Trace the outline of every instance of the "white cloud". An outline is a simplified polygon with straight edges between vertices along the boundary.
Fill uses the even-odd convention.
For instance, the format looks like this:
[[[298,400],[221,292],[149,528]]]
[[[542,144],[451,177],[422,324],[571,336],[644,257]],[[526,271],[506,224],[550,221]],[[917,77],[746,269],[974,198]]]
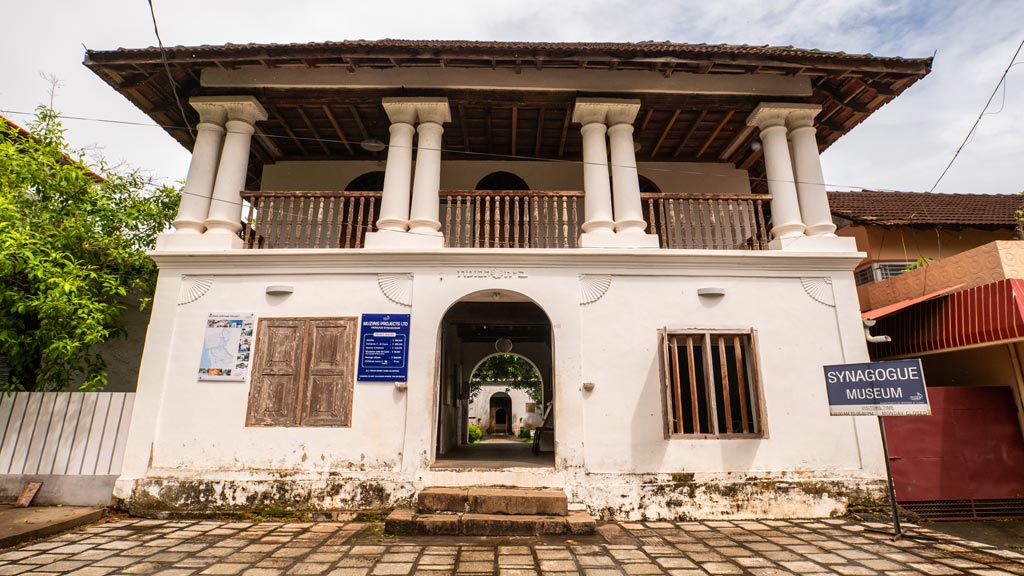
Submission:
[[[167,45],[394,38],[608,41],[670,40],[684,42],[770,44],[914,57],[938,54],[932,74],[833,146],[824,157],[827,180],[834,183],[869,187],[922,190],[930,187],[975,119],[1022,35],[1019,24],[1024,21],[1024,3],[1011,0],[967,2],[943,1],[828,0],[634,1],[614,0],[553,2],[549,0],[420,2],[388,1],[369,3],[298,0],[287,3],[258,0],[229,2],[155,0],[162,35]],[[5,29],[2,52],[8,56],[0,86],[0,109],[27,110],[47,100],[47,84],[39,73],[56,74],[63,82],[56,104],[65,114],[148,122],[147,118],[81,65],[84,44],[96,49],[155,45],[147,5],[137,0],[110,0],[99,3],[65,3],[57,10],[47,2],[21,2],[5,7],[5,21],[23,24]],[[1003,112],[985,117],[975,137],[941,185],[939,191],[1012,193],[1024,187],[1018,167],[1024,146],[1024,65],[1011,72]],[[80,146],[99,143],[112,160],[124,159],[174,181],[184,177],[189,154],[161,130],[68,120],[70,140]]]

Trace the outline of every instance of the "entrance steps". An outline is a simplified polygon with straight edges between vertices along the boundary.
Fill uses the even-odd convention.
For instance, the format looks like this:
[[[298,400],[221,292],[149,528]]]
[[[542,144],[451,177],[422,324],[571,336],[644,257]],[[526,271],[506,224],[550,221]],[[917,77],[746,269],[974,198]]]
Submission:
[[[562,490],[492,487],[470,487],[466,488],[426,488],[418,494],[417,509],[396,509],[385,519],[385,532],[392,534],[503,536],[510,535],[593,534],[596,529],[596,521],[585,512],[568,512],[566,493]]]

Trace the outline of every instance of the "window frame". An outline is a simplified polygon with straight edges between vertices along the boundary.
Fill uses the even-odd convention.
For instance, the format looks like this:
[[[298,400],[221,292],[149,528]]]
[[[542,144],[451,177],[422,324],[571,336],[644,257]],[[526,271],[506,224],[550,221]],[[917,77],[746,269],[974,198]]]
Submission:
[[[752,328],[701,328],[671,329],[666,327],[659,330],[659,374],[661,381],[662,416],[664,437],[669,440],[724,439],[769,439],[762,373],[761,372],[757,331]],[[749,338],[749,350],[746,357],[750,382],[745,383],[748,393],[748,398],[752,396],[753,406],[749,406],[749,416],[753,419],[756,432],[722,432],[717,430],[717,408],[721,391],[714,381],[714,369],[705,370],[703,386],[706,394],[709,389],[714,393],[708,396],[709,423],[714,422],[715,432],[687,433],[673,431],[675,419],[673,408],[675,381],[682,378],[677,371],[673,371],[674,356],[671,352],[670,340],[677,336],[702,336],[702,363],[713,366],[715,359],[710,337],[715,336],[737,336]],[[683,392],[681,380],[679,386],[680,398]]]
[[[354,404],[360,321],[359,317],[350,316],[338,317],[295,317],[260,317],[257,322],[252,357],[245,423],[245,427],[260,428],[351,428],[354,414]],[[306,409],[307,376],[311,368],[312,354],[310,347],[315,323],[333,321],[350,322],[353,330],[348,352],[349,376],[348,384],[350,400],[344,424],[312,424],[305,422],[307,418]],[[302,322],[297,370],[294,389],[295,401],[295,418],[289,423],[261,423],[255,421],[255,398],[257,394],[256,379],[260,376],[256,370],[262,367],[257,356],[263,351],[262,346],[264,339],[270,336],[269,330],[261,330],[265,322],[269,323],[276,322]]]

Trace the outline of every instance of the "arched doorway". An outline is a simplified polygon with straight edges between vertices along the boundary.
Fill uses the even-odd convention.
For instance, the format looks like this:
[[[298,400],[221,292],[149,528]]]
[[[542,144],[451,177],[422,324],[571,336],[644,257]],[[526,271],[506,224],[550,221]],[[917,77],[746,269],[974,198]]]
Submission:
[[[499,392],[492,395],[489,399],[489,422],[488,431],[490,435],[512,435],[512,400],[508,393],[503,392]]]
[[[440,375],[438,383],[436,457],[432,468],[448,469],[469,468],[548,467],[554,465],[554,439],[553,395],[553,348],[551,323],[545,312],[531,300],[521,294],[504,290],[493,290],[468,295],[451,306],[441,321]],[[479,427],[483,439],[472,443],[469,431],[471,426]],[[538,428],[541,440],[535,455],[532,440]]]

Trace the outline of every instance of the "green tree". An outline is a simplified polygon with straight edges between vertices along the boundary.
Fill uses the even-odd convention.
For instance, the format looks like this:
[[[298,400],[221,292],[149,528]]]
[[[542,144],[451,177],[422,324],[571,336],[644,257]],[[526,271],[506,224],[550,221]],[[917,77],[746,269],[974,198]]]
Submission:
[[[470,399],[475,398],[480,390],[481,385],[488,384],[506,385],[506,390],[513,389],[526,391],[533,401],[540,405],[543,399],[542,381],[540,375],[531,363],[520,356],[513,354],[496,354],[486,359],[474,372],[470,380]]]
[[[68,388],[73,379],[82,378],[81,390],[99,390],[107,384],[104,358],[93,350],[96,345],[126,333],[119,321],[126,295],[141,295],[144,305],[155,286],[156,268],[144,251],[154,245],[156,235],[166,229],[174,215],[180,193],[171,187],[156,186],[137,170],[114,169],[101,162],[94,170],[104,175],[101,179],[81,161],[69,157],[59,114],[41,106],[26,135],[4,121],[0,123],[0,351],[10,367],[10,378],[0,384],[0,390],[58,390]]]

